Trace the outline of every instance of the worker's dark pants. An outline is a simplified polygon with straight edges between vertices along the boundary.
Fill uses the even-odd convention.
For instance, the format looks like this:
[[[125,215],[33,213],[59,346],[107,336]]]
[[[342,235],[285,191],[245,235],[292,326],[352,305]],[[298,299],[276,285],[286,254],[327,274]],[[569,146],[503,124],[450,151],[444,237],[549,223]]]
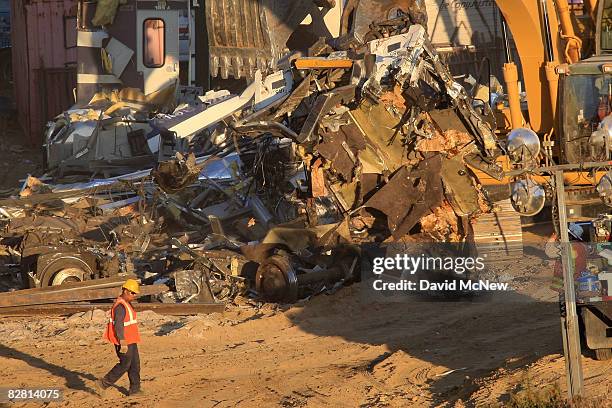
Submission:
[[[121,376],[127,372],[130,383],[130,393],[140,389],[140,365],[139,354],[137,344],[129,344],[126,353],[119,353],[120,347],[116,345],[115,346],[116,353],[120,361],[104,376],[103,381],[104,386],[109,386],[117,381]]]

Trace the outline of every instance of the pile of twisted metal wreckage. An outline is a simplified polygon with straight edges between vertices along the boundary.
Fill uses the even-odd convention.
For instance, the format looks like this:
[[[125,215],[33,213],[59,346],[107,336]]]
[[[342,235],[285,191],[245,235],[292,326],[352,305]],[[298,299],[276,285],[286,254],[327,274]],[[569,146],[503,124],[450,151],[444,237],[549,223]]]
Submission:
[[[373,23],[362,41],[333,41],[322,39],[309,49],[309,56],[290,55],[278,62],[276,72],[255,71],[254,80],[238,95],[225,90],[211,91],[170,109],[130,95],[130,89],[95,96],[88,105],[70,109],[50,123],[46,136],[46,174],[40,178],[28,177],[18,193],[0,200],[1,250],[6,286],[37,288],[136,274],[144,284],[164,283],[169,289],[154,296],[161,302],[227,302],[239,295],[255,295],[268,301],[289,302],[360,279],[360,244],[399,241],[461,242],[469,238],[474,220],[494,209],[474,174],[475,168],[499,180],[503,171],[494,163],[499,147],[494,131],[495,125],[485,105],[478,105],[441,60],[429,40],[424,26],[407,14],[391,20]]]

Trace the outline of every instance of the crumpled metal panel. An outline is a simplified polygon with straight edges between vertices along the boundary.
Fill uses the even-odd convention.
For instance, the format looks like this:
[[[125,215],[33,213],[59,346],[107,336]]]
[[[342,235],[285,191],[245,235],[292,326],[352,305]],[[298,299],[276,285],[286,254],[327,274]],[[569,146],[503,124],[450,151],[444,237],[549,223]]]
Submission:
[[[445,189],[446,195],[453,209],[457,215],[464,216],[472,215],[481,210],[479,203],[479,193],[472,181],[473,177],[469,174],[469,170],[464,164],[461,156],[459,155],[442,160],[441,174]]]

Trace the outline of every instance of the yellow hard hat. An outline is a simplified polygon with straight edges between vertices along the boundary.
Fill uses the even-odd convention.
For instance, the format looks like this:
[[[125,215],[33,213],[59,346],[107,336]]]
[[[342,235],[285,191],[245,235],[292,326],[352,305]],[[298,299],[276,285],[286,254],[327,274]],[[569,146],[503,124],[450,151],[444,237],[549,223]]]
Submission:
[[[137,294],[141,293],[140,292],[139,289],[139,282],[134,279],[127,279],[125,283],[123,284],[122,288],[126,289]]]

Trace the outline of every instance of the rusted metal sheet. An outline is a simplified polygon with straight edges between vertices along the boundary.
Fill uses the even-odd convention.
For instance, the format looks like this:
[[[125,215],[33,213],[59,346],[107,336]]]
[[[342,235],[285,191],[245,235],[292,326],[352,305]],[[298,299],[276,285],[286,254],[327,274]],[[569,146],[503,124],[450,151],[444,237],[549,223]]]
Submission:
[[[443,190],[440,179],[441,160],[440,156],[434,156],[424,160],[412,171],[404,167],[400,168],[387,183],[366,202],[364,206],[379,210],[387,215],[387,222],[394,238],[398,239],[407,233],[420,219],[442,203],[443,195]]]
[[[41,118],[43,123],[67,109],[74,102],[73,90],[76,83],[76,71],[75,67],[67,67],[65,68],[45,68],[36,70],[40,86],[40,92],[42,105],[41,108]]]
[[[76,17],[77,2],[73,0],[28,1],[20,0],[12,0],[11,5],[13,69],[15,96],[18,113],[18,120],[24,131],[28,144],[36,146],[41,144],[43,126],[49,118],[60,113],[73,103],[71,92],[76,82],[69,67],[76,61],[76,44],[70,44],[72,31],[76,32]]]

